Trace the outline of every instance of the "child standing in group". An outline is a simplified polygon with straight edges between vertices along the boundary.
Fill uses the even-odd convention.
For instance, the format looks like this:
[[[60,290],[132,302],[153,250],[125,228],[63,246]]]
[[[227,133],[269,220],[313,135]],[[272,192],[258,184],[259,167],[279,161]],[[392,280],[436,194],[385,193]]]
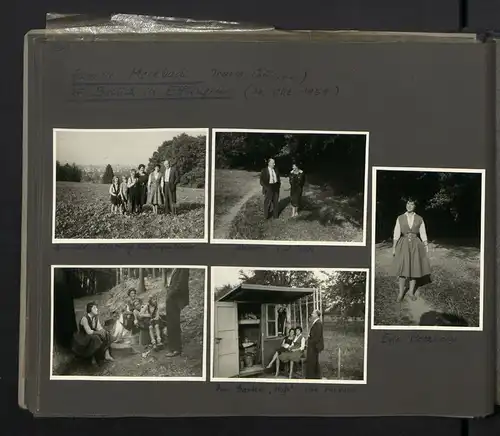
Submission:
[[[158,300],[156,295],[151,297],[150,296],[148,303],[144,308],[141,314],[144,317],[149,319],[149,331],[151,343],[155,350],[162,345],[161,335],[160,328],[160,322],[158,306]]]
[[[120,207],[120,201],[119,192],[120,194],[119,180],[117,176],[113,176],[112,183],[109,189],[111,205],[111,213],[117,213]]]
[[[120,212],[123,214],[126,212],[126,207],[128,203],[128,191],[127,178],[126,176],[122,176],[122,182],[121,182],[119,191],[119,195],[121,202]]]

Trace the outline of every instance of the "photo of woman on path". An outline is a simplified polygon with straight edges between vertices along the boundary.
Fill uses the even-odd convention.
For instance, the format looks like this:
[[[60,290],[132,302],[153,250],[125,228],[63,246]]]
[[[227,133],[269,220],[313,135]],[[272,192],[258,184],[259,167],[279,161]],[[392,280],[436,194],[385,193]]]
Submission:
[[[372,329],[387,329],[482,330],[484,239],[484,170],[392,167],[374,167],[372,182],[373,196],[372,219]]]

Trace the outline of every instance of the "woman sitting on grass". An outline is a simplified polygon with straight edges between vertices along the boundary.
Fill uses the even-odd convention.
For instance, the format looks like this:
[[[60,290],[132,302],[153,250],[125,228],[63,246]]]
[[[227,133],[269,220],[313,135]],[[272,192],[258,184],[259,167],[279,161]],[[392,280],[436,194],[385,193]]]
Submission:
[[[275,372],[276,378],[279,374],[280,362],[279,356],[283,353],[287,352],[293,343],[295,336],[295,329],[290,329],[288,333],[287,337],[284,338],[280,347],[274,354],[272,359],[266,368],[269,370],[276,361],[276,374]]]
[[[72,350],[76,356],[85,359],[89,359],[98,364],[104,361],[114,361],[110,353],[111,337],[108,331],[103,328],[98,318],[98,308],[96,302],[91,302],[86,305],[86,314],[80,321],[78,331],[73,335]]]
[[[148,324],[149,333],[152,346],[155,350],[162,346],[162,342],[160,328],[160,321],[157,295],[150,297],[147,305],[146,305],[141,309],[140,316],[144,324]]]

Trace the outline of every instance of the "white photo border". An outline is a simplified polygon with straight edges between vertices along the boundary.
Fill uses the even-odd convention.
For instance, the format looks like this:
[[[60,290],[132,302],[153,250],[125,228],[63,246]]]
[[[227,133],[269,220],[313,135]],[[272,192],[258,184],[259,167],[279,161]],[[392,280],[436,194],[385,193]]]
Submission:
[[[340,131],[318,130],[292,130],[256,129],[220,128],[212,128],[212,153],[211,176],[211,192],[210,199],[211,203],[210,224],[211,233],[210,236],[210,243],[216,244],[253,245],[292,245],[309,246],[313,245],[318,246],[349,246],[364,247],[367,243],[366,239],[367,229],[368,182],[369,166],[369,149],[370,135],[369,131]],[[263,240],[227,239],[214,238],[215,198],[215,177],[216,137],[217,133],[264,133],[293,134],[354,135],[366,135],[365,150],[364,187],[363,210],[363,237],[361,242],[327,241],[297,241]]]
[[[51,286],[50,293],[51,297],[50,320],[50,380],[58,381],[62,380],[67,381],[117,381],[148,382],[152,381],[157,382],[167,382],[192,381],[205,382],[207,378],[207,343],[208,339],[207,335],[208,331],[208,299],[210,295],[208,287],[208,267],[201,265],[101,265],[69,265],[51,265]],[[54,273],[55,269],[64,268],[83,268],[87,269],[92,268],[98,269],[111,268],[154,268],[180,268],[199,269],[204,271],[204,307],[203,330],[202,373],[200,377],[133,377],[111,376],[71,376],[53,375],[54,329]]]
[[[485,228],[486,169],[441,168],[409,167],[372,166],[372,189],[371,246],[371,269],[372,273],[371,278],[371,330],[423,331],[483,331],[484,323],[484,254]],[[480,271],[479,326],[464,327],[452,326],[409,326],[387,325],[375,325],[375,288],[376,266],[375,258],[376,216],[377,171],[397,171],[420,172],[457,173],[481,174],[481,221],[480,244]]]
[[[209,215],[208,209],[210,200],[209,195],[209,154],[210,128],[149,128],[127,129],[113,129],[59,128],[53,128],[52,143],[53,156],[52,169],[53,174],[52,177],[53,182],[52,195],[52,244],[112,244],[116,245],[121,244],[175,244],[208,243]],[[57,190],[56,175],[56,167],[57,155],[56,151],[57,137],[57,132],[70,132],[145,132],[160,131],[185,133],[204,132],[205,136],[205,145],[206,149],[205,154],[204,221],[204,234],[203,238],[194,239],[190,238],[178,239],[110,239],[82,238],[56,238],[55,234],[56,228],[56,194]]]
[[[367,375],[368,365],[368,349],[369,325],[369,301],[370,279],[370,268],[363,268],[295,267],[277,267],[231,266],[221,266],[219,265],[210,267],[210,288],[209,292],[210,296],[210,368],[209,381],[217,383],[245,383],[312,384],[317,384],[366,385],[368,379]],[[333,380],[291,379],[255,378],[248,377],[240,378],[236,377],[232,378],[224,378],[214,377],[214,356],[215,318],[214,314],[215,310],[214,289],[212,285],[212,279],[213,271],[218,268],[229,268],[257,270],[296,271],[312,271],[316,270],[327,271],[365,272],[366,276],[364,323],[364,339],[363,362],[363,380]]]

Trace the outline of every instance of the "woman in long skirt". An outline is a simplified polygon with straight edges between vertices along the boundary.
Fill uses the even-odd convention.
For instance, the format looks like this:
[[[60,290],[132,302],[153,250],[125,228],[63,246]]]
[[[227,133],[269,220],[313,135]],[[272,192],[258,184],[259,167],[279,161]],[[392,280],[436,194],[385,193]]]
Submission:
[[[150,174],[148,182],[148,202],[152,205],[154,214],[158,214],[158,206],[162,206],[164,203],[164,196],[163,192],[164,182],[163,177],[160,171],[161,167],[158,163],[157,165],[156,163],[154,171]]]
[[[109,332],[102,327],[98,318],[98,308],[96,302],[89,302],[86,307],[86,315],[80,320],[78,330],[74,335],[72,345],[72,350],[76,356],[86,359],[90,359],[98,363],[105,361],[114,361],[110,353],[111,337]]]
[[[140,214],[143,210],[143,206],[146,204],[147,200],[148,183],[149,177],[145,170],[145,165],[142,164],[138,166],[137,180],[138,178],[137,185],[137,210]]]
[[[137,213],[138,195],[138,178],[135,169],[130,170],[130,175],[127,182],[128,194],[128,204],[130,213]]]
[[[415,213],[415,201],[409,199],[406,204],[406,212],[398,217],[395,225],[393,239],[394,274],[399,277],[399,290],[397,301],[402,301],[407,290],[411,299],[416,300],[415,294],[418,280],[420,285],[430,282],[430,276],[431,272],[428,254],[428,242],[425,224],[423,218]]]
[[[303,171],[294,163],[291,171],[289,176],[290,186],[290,200],[292,207],[292,218],[298,216],[298,211],[300,204],[303,192],[303,188],[305,183],[305,176]]]

